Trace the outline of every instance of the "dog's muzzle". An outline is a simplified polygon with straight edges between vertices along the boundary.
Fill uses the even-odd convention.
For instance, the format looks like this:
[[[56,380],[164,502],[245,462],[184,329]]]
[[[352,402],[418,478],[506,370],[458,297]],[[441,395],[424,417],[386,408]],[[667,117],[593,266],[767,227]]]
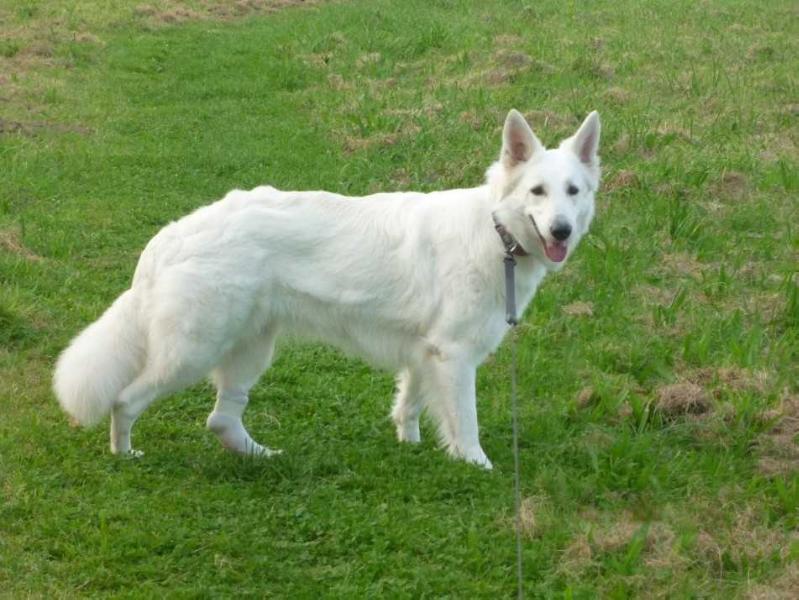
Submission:
[[[554,263],[559,263],[566,259],[568,252],[568,238],[571,234],[572,229],[569,223],[561,219],[556,219],[550,228],[550,232],[555,239],[551,242],[547,242],[546,238],[542,234],[535,220],[532,215],[528,215],[538,236],[541,241],[544,251],[548,259]]]

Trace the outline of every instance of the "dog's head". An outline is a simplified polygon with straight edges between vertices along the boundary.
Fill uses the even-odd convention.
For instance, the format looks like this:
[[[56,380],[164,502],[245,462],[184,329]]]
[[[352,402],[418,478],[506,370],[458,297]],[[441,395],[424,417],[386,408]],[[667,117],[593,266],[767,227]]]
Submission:
[[[511,109],[504,124],[502,149],[499,160],[488,169],[487,182],[498,205],[494,212],[494,219],[503,226],[529,254],[539,258],[549,269],[559,269],[587,231],[594,214],[594,196],[599,184],[600,172],[598,150],[600,135],[600,122],[597,112],[591,112],[573,136],[562,141],[557,149],[546,149],[533,132],[521,114]]]

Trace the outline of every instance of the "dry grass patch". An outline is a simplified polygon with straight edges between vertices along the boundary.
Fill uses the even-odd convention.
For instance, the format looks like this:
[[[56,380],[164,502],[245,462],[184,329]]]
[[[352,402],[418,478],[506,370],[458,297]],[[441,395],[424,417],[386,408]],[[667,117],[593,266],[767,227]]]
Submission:
[[[459,116],[459,120],[464,123],[470,126],[473,130],[477,131],[481,129],[484,123],[484,120],[482,116],[477,114],[475,111],[463,111]]]
[[[703,565],[711,572],[722,576],[729,563],[746,564],[769,557],[784,563],[790,560],[791,546],[799,540],[799,533],[766,527],[763,523],[763,516],[750,506],[734,511],[718,500],[712,507],[708,505],[703,527],[698,531],[694,542],[686,546],[677,534],[673,526],[663,521],[642,522],[627,511],[612,521],[596,522],[600,517],[595,514],[582,514],[582,531],[573,537],[560,556],[558,571],[571,575],[578,574],[598,565],[604,556],[624,553],[634,543],[640,543],[640,562],[648,569],[678,573],[698,564]],[[786,589],[786,583],[795,581],[795,565],[789,564],[787,569],[772,583],[756,589],[773,588],[777,590]],[[727,517],[732,514],[732,521],[727,523]]]
[[[530,538],[535,537],[541,533],[541,514],[543,511],[546,503],[545,499],[537,496],[522,498],[519,517],[519,526],[523,536]]]
[[[570,128],[578,124],[573,117],[560,114],[550,110],[531,110],[523,112],[525,117],[534,129],[537,127],[551,129],[555,129]]]
[[[178,6],[167,10],[154,12],[151,16],[151,19],[158,22],[169,25],[178,24],[188,21],[201,19],[206,16],[201,13],[182,6]]]
[[[495,45],[505,47],[512,47],[516,48],[524,46],[525,40],[521,37],[517,35],[511,34],[501,34],[494,37],[494,41]]]
[[[685,252],[678,252],[674,253],[667,253],[663,254],[661,264],[659,268],[666,271],[670,275],[677,275],[697,279],[699,278],[707,266],[699,261],[691,255]]]
[[[654,408],[667,418],[674,418],[686,415],[694,415],[707,413],[711,408],[710,397],[704,388],[692,382],[680,382],[662,386],[656,389],[655,394],[656,398]]]
[[[799,160],[799,144],[790,132],[781,130],[773,133],[764,133],[753,136],[752,140],[753,146],[763,148],[758,154],[760,159],[766,162],[773,162],[782,159]]]
[[[764,557],[774,556],[781,561],[789,560],[793,543],[799,541],[799,531],[784,531],[764,525],[765,515],[750,505],[737,512],[734,521],[726,531],[722,530],[724,537],[724,545],[732,558],[736,562],[754,561]]]
[[[579,391],[575,399],[577,407],[582,409],[593,405],[600,399],[594,388],[590,386],[586,386]]]
[[[692,370],[685,374],[685,379],[693,383],[712,389],[712,393],[715,397],[719,396],[722,390],[741,392],[755,392],[763,395],[770,388],[772,376],[767,370],[752,370],[734,366],[732,367],[705,367]]]
[[[518,525],[523,537],[530,539],[540,536],[547,520],[547,515],[549,508],[547,498],[536,495],[522,498],[518,519]],[[499,519],[500,525],[504,528],[510,528],[515,530],[517,526],[517,518],[515,514],[505,514]]]
[[[748,178],[745,174],[737,171],[725,171],[715,183],[711,187],[710,192],[716,200],[725,201],[739,201],[745,198],[749,195],[750,189]]]
[[[621,105],[627,104],[631,98],[631,94],[626,90],[620,87],[614,87],[607,88],[604,93],[605,98],[614,104]]]
[[[577,301],[562,307],[562,312],[569,316],[586,316],[590,317],[594,315],[593,305],[591,302]]]
[[[628,133],[622,133],[617,139],[610,147],[610,151],[615,155],[621,156],[625,155],[630,151],[632,144],[631,139]]]
[[[375,64],[379,63],[382,59],[382,54],[378,52],[371,52],[359,56],[356,60],[356,67],[360,69],[366,66]]]
[[[799,445],[796,440],[799,436],[799,396],[785,394],[781,401],[780,406],[763,414],[763,419],[773,424],[768,430],[759,436],[757,443],[761,456],[758,462],[758,468],[761,473],[769,477],[789,475],[799,473]]]
[[[558,570],[565,574],[573,574],[583,572],[594,565],[594,554],[588,539],[587,535],[579,535],[564,549],[561,555],[558,566]]]
[[[772,560],[784,565],[792,560],[791,556],[792,548],[799,540],[799,532],[769,527],[765,524],[768,518],[762,510],[750,505],[732,507],[725,502],[723,490],[718,498],[706,501],[705,505],[697,504],[696,508],[702,516],[702,525],[692,546],[690,552],[696,560],[706,565],[709,570],[721,577],[730,564],[739,565],[751,564],[761,560]]]
[[[410,108],[394,108],[383,111],[383,115],[415,118],[419,118],[423,117],[432,118],[441,113],[444,108],[443,104],[433,99],[428,98],[423,101],[421,106]]]
[[[644,565],[651,568],[673,568],[686,564],[686,559],[680,556],[677,550],[676,536],[670,527],[662,522],[643,522],[636,519],[626,511],[614,522],[597,524],[589,523],[587,529],[574,537],[561,554],[558,570],[564,573],[571,573],[583,571],[593,566],[605,555],[622,552],[638,538],[641,542],[641,554]]]
[[[638,176],[634,171],[626,169],[621,169],[611,176],[606,184],[603,185],[603,190],[609,192],[631,188],[636,188],[640,186],[640,181]]]
[[[329,74],[327,78],[328,85],[333,89],[339,91],[348,91],[353,89],[355,87],[353,85],[345,80],[343,76],[333,73],[335,74]]]
[[[0,249],[15,255],[29,261],[41,261],[43,258],[25,246],[21,238],[19,231],[15,229],[5,229],[0,231]]]
[[[554,67],[534,58],[523,51],[500,48],[492,55],[489,66],[483,69],[475,69],[472,74],[466,77],[463,81],[464,85],[469,88],[481,85],[496,87],[511,83],[520,75],[529,71],[548,72],[554,71]]]
[[[49,131],[59,133],[73,133],[88,134],[92,131],[85,127],[78,125],[69,125],[58,123],[42,121],[34,121],[24,122],[0,118],[0,135],[7,134],[16,134],[26,136],[34,136]]]
[[[691,142],[693,138],[692,132],[679,124],[671,122],[664,122],[657,127],[656,132],[659,136],[675,138],[685,142]]]
[[[642,284],[634,287],[632,291],[634,297],[648,307],[657,306],[667,306],[671,304],[676,296],[677,292],[675,289],[669,289],[648,284]]]
[[[345,134],[341,136],[343,149],[348,154],[366,150],[375,147],[388,147],[394,145],[403,139],[412,137],[421,131],[421,127],[410,122],[405,124],[398,130],[390,133],[382,132],[376,133],[368,137],[362,137]]]
[[[286,8],[319,4],[322,0],[158,0],[134,5],[124,0],[111,0],[107,2],[91,2],[79,3],[68,13],[57,3],[38,3],[33,12],[23,11],[0,13],[0,37],[13,43],[15,50],[0,57],[0,69],[9,73],[22,74],[44,67],[54,66],[55,48],[68,43],[78,43],[103,45],[103,34],[110,29],[139,24],[152,28],[174,25],[196,20],[221,18],[225,19],[240,18],[251,14],[275,12]]]
[[[782,573],[767,583],[759,583],[750,586],[745,595],[748,600],[795,600],[799,594],[799,566],[796,562],[788,565]]]

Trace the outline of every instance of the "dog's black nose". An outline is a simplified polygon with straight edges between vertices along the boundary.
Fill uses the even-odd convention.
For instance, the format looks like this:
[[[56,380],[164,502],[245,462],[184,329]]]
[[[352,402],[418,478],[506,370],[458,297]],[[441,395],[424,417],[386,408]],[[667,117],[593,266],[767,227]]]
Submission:
[[[559,241],[563,241],[567,239],[570,235],[572,231],[572,227],[568,222],[561,220],[556,220],[550,228],[550,233],[555,239]]]

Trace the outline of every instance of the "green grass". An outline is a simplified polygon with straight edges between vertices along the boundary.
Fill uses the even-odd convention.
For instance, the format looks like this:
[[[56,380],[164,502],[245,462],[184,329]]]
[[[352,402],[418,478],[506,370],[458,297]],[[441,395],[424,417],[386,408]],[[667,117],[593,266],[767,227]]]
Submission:
[[[393,378],[325,347],[284,343],[274,366],[254,390],[246,421],[254,436],[286,452],[268,461],[244,460],[225,453],[203,426],[213,395],[206,384],[156,404],[133,431],[143,460],[119,460],[108,454],[106,427],[86,431],[69,428],[48,387],[54,361],[64,344],[126,288],[142,246],[164,224],[236,187],[261,185],[360,194],[381,189],[431,189],[477,185],[498,151],[501,120],[511,106],[526,112],[540,138],[551,144],[571,133],[588,110],[599,109],[603,120],[604,186],[593,231],[563,272],[546,280],[519,330],[525,586],[529,597],[790,596],[799,584],[799,447],[799,367],[797,57],[796,9],[790,1],[553,2],[381,1],[338,2],[232,19],[204,15],[173,26],[161,13],[119,4],[11,1],[0,13],[11,35],[0,46],[0,74],[5,71],[0,137],[0,594],[14,597],[147,596],[508,597],[515,592],[509,381],[510,353],[504,345],[478,373],[482,442],[496,469],[491,474],[447,459],[428,435],[419,448],[397,445],[388,418]],[[707,411],[697,416],[667,408],[668,395],[699,394]]]

